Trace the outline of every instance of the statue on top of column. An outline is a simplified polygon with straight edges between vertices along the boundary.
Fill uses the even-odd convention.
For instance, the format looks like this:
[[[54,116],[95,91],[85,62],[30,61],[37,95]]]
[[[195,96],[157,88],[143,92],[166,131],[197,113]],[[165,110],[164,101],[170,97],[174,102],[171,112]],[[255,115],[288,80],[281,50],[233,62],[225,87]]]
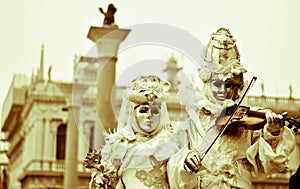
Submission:
[[[106,12],[105,13],[101,7],[99,7],[100,12],[104,15],[103,26],[106,27],[118,27],[115,23],[114,14],[116,13],[117,9],[113,4],[109,4],[109,5]]]

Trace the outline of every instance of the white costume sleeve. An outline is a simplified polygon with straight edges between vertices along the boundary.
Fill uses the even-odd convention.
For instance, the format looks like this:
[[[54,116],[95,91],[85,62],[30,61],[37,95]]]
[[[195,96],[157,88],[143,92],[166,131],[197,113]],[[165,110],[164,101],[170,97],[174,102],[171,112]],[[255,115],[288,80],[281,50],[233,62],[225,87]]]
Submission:
[[[263,171],[267,174],[271,174],[277,172],[281,172],[287,168],[287,164],[289,160],[290,155],[293,151],[295,147],[295,139],[294,135],[291,130],[286,127],[284,127],[281,132],[278,136],[274,136],[270,133],[264,128],[262,133],[259,138],[247,151],[247,157],[249,161],[254,167],[256,174],[260,166],[257,161],[256,156],[258,153],[258,159],[261,164]]]
[[[192,174],[184,170],[184,167],[183,167],[185,159],[187,155],[191,150],[185,149],[181,149],[180,151],[170,158],[168,163],[167,166],[168,179],[169,181],[170,189],[190,189],[197,185],[197,177],[196,173],[192,173]]]

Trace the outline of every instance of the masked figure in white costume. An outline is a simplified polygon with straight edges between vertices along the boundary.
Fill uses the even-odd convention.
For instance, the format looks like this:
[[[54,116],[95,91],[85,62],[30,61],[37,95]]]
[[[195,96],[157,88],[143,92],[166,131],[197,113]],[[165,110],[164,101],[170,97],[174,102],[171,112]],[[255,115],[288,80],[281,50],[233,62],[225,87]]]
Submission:
[[[237,127],[227,128],[221,136],[213,143],[214,139],[221,131],[222,125],[216,124],[216,120],[221,117],[224,109],[238,103],[247,85],[244,81],[243,74],[247,71],[240,63],[240,56],[234,39],[229,31],[225,28],[221,28],[215,33],[213,33],[209,42],[204,51],[203,56],[205,63],[199,70],[199,76],[203,83],[203,89],[193,96],[195,92],[191,90],[190,86],[182,84],[178,87],[181,100],[190,116],[190,120],[188,120],[178,128],[178,135],[187,136],[189,142],[186,146],[186,150],[182,150],[170,159],[167,170],[174,173],[170,179],[170,184],[171,188],[203,188],[207,189],[214,188],[243,188],[247,189],[251,188],[251,174],[261,172],[268,174],[287,171],[288,167],[289,156],[294,149],[295,145],[294,133],[284,125],[283,117],[270,111],[264,112],[266,121],[260,130],[250,130],[243,127]],[[187,153],[191,153],[190,150],[195,151],[201,162],[201,168],[189,165],[185,158]],[[211,144],[211,149],[207,150]]]
[[[121,108],[119,115],[117,130],[111,134],[106,134],[106,144],[101,150],[99,162],[96,166],[96,170],[92,173],[92,177],[90,183],[90,188],[127,188],[131,189],[135,188],[144,189],[169,189],[166,167],[168,159],[178,151],[178,146],[175,138],[172,132],[172,127],[169,118],[166,103],[169,87],[169,83],[155,76],[142,76],[133,80],[133,86],[125,91]]]

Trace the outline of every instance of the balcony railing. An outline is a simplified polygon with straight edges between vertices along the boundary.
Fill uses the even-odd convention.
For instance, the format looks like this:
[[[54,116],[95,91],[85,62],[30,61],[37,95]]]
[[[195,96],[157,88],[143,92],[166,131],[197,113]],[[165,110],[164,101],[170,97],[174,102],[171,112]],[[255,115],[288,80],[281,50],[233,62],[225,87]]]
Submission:
[[[290,176],[292,175],[292,171],[285,173],[275,173],[267,177],[268,179],[281,180],[289,180]]]
[[[253,172],[252,176],[252,180],[254,181],[258,181],[271,182],[278,180],[277,181],[281,180],[279,181],[289,181],[290,176],[296,171],[291,170],[285,173],[276,173],[269,175],[264,175],[266,174],[255,176]]]
[[[64,172],[65,168],[65,161],[63,160],[32,160],[31,162],[27,164],[28,165],[24,167],[24,171],[27,172],[37,171],[44,172]],[[78,172],[90,172],[88,168],[87,170],[82,162],[78,162],[77,164],[77,168]]]
[[[261,96],[247,96],[244,101],[243,103],[246,105],[262,107],[269,108],[276,111],[287,111],[292,114],[291,115],[295,116],[300,114],[300,99],[292,98],[269,97]]]

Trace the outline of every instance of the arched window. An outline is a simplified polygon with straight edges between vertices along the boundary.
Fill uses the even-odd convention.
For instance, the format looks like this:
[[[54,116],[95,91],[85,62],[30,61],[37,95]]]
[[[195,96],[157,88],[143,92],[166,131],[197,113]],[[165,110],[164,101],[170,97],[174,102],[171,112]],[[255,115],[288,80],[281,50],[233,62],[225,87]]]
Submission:
[[[56,158],[57,160],[61,160],[65,159],[66,140],[66,124],[64,124],[60,125],[57,129],[56,150]]]

